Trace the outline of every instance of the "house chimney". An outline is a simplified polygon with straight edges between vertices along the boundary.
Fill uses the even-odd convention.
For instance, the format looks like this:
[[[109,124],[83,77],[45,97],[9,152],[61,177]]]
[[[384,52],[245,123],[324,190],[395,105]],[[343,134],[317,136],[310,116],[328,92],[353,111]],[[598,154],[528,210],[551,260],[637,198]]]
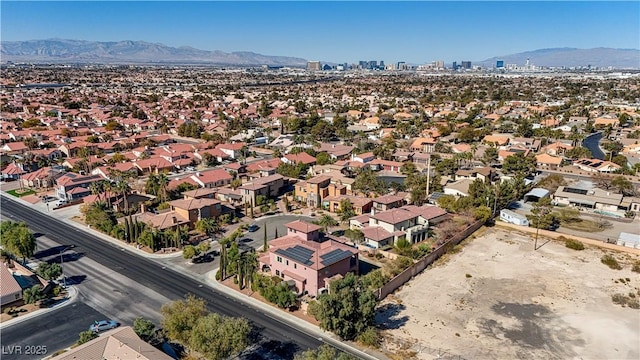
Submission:
[[[140,205],[140,209],[141,213],[142,213],[146,212],[146,208],[145,204],[141,202]]]
[[[177,217],[175,216],[172,217],[173,224],[177,224]]]

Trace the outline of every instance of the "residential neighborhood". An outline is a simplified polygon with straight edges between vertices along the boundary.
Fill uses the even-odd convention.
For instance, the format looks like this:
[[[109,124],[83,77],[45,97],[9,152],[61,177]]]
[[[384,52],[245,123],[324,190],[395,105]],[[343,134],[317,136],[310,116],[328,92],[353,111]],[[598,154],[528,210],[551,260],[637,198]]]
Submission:
[[[306,72],[292,76],[286,69],[264,70],[203,69],[177,66],[85,68],[3,65],[0,123],[3,204],[15,202],[37,210],[54,225],[59,221],[102,240],[89,246],[113,247],[162,264],[161,271],[169,268],[275,312],[335,335],[335,342],[351,341],[380,359],[396,351],[381,339],[393,336],[379,318],[394,297],[445,257],[449,259],[480,234],[509,228],[527,235],[535,251],[542,239],[568,239],[637,256],[640,245],[640,87],[638,75],[561,73],[528,77],[475,74],[437,75],[412,71],[384,77],[364,72],[333,74]],[[16,243],[2,242],[7,254],[2,266],[2,312],[33,303],[29,288],[38,288],[39,302],[68,287],[60,285],[65,264],[60,254],[61,274],[45,280],[40,266],[54,262],[55,252],[44,256],[40,247],[27,251]],[[163,358],[167,356],[129,321],[120,326],[52,358],[69,359],[99,352],[105,357]],[[361,304],[348,321],[329,310],[350,302]],[[23,234],[20,225],[3,212],[9,234]],[[66,79],[60,87],[22,86],[26,82],[37,84],[55,83],[60,75]],[[358,331],[347,332],[345,322],[358,320]],[[167,331],[165,341],[179,341],[179,335]],[[214,87],[189,84],[195,78]],[[195,299],[175,306],[199,306]],[[39,228],[39,236],[54,236]],[[164,325],[170,313],[163,307]]]

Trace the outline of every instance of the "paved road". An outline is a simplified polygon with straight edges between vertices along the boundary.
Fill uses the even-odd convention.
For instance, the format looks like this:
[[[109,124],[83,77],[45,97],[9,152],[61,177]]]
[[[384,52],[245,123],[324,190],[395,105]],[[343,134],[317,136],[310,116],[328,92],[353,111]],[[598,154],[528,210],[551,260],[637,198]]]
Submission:
[[[3,214],[11,214],[13,218],[27,222],[32,229],[61,244],[76,244],[74,251],[83,253],[87,257],[127,278],[135,279],[139,284],[165,296],[171,300],[184,298],[188,293],[207,300],[209,310],[228,316],[242,316],[251,321],[258,335],[264,343],[272,347],[282,347],[293,350],[304,350],[317,347],[323,343],[316,338],[305,333],[294,324],[284,320],[274,318],[210,288],[205,284],[160,265],[154,261],[134,255],[115,245],[104,241],[93,235],[82,231],[72,226],[48,217],[26,206],[4,197],[1,210]]]
[[[2,331],[2,360],[9,360],[13,359],[20,360],[40,359],[57,351],[68,347],[77,341],[79,333],[86,330],[95,319],[105,319],[105,315],[76,299],[73,303],[59,309],[30,319],[14,325]],[[30,350],[46,350],[43,355],[29,354]]]

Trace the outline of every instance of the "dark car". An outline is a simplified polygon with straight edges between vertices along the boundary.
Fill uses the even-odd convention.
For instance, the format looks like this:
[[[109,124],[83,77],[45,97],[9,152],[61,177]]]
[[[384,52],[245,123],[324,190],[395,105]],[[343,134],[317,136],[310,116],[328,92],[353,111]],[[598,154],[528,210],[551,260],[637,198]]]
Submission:
[[[255,224],[253,224],[249,226],[247,230],[250,232],[254,232],[258,230],[259,228],[259,226]]]

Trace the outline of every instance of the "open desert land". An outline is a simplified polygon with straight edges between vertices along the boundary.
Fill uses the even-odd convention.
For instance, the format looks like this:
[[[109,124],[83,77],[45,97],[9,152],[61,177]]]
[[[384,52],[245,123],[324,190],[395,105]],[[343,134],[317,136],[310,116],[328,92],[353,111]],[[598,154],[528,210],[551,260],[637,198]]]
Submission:
[[[404,358],[432,359],[436,358],[465,359],[640,359],[640,310],[613,304],[612,295],[621,294],[636,302],[640,294],[640,276],[631,270],[632,264],[639,260],[637,255],[607,251],[592,246],[580,251],[567,248],[563,242],[539,240],[537,252],[533,250],[533,238],[523,234],[495,228],[486,228],[465,241],[458,253],[448,255],[384,300],[376,318],[386,329],[384,346]],[[623,266],[622,270],[613,270],[601,262],[601,257],[608,252]]]

